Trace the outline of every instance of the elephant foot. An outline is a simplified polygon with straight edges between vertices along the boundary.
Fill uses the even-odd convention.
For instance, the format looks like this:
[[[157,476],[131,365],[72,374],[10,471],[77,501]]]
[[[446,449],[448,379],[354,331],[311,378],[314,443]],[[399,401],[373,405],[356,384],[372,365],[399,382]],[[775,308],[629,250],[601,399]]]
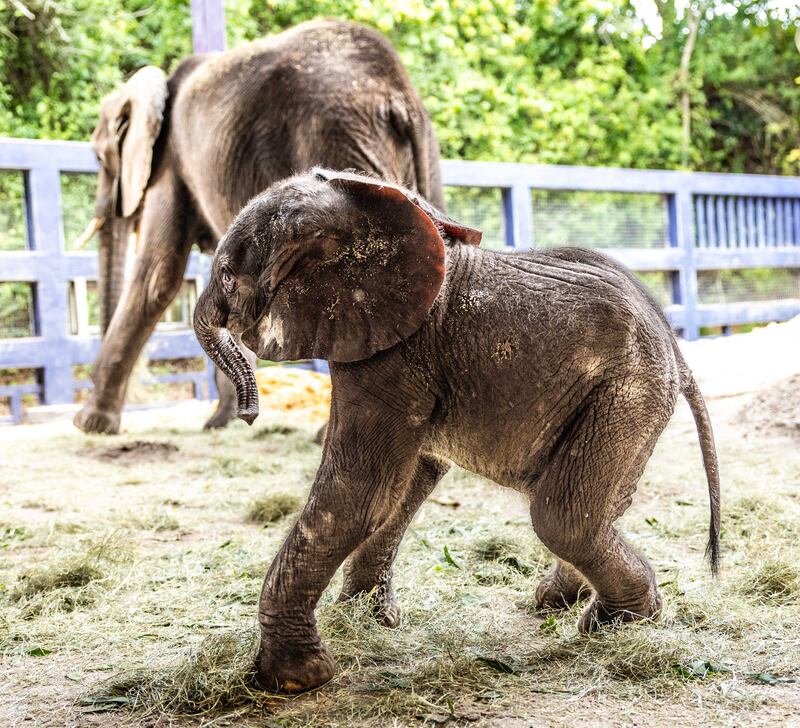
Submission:
[[[315,444],[322,445],[324,444],[327,433],[328,423],[326,423],[319,429],[314,438]]]
[[[292,693],[299,693],[311,690],[324,684],[331,680],[335,672],[336,663],[325,646],[320,642],[313,646],[291,647],[282,647],[276,643],[266,647],[263,639],[257,659],[257,680],[260,687],[267,692]]]
[[[605,604],[596,596],[579,618],[577,626],[580,633],[587,634],[598,631],[606,626],[615,626],[628,622],[657,619],[661,612],[662,602],[658,593],[653,588],[651,593],[641,606],[630,608],[613,608]]]
[[[214,413],[206,422],[203,426],[204,430],[220,429],[225,427],[235,416],[235,411],[230,411],[226,408],[222,408],[218,407]]]
[[[98,410],[91,403],[87,403],[74,417],[73,422],[77,428],[86,433],[111,434],[118,434],[120,425],[120,414],[116,412]]]
[[[395,598],[390,600],[386,600],[374,610],[374,615],[380,624],[388,628],[393,629],[399,626],[401,619],[401,609]]]
[[[535,605],[538,610],[550,610],[567,608],[580,601],[589,597],[591,593],[590,587],[581,579],[577,579],[570,575],[565,575],[562,569],[556,567],[540,581],[535,594]]]

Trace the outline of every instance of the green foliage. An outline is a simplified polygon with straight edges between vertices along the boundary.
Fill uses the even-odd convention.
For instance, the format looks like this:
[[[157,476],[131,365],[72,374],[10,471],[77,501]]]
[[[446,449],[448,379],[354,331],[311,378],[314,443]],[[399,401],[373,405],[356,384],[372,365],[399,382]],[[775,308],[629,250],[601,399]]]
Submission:
[[[27,227],[25,217],[24,188],[23,175],[18,172],[8,172],[2,171],[0,175],[0,251],[12,251],[25,250],[27,246]]]
[[[383,0],[355,3],[338,0],[227,0],[226,8],[229,45],[276,32],[316,16],[349,19],[378,28],[395,44],[434,119],[445,157],[489,160],[669,168],[680,166],[681,126],[677,72],[686,37],[682,4],[656,0],[657,17],[642,18],[631,0],[597,3],[592,0]],[[141,66],[152,62],[169,71],[191,51],[191,21],[186,0],[15,0],[0,7],[0,60],[6,72],[0,80],[0,135],[85,139],[95,124],[99,98]],[[692,124],[690,166],[706,170],[795,173],[799,172],[800,60],[794,41],[797,11],[780,10],[765,0],[711,1],[703,18],[691,67]],[[656,36],[645,21],[662,28]]]
[[[61,178],[61,200],[64,243],[67,249],[71,249],[72,242],[82,233],[90,221],[93,215],[96,184],[96,175],[82,174],[62,173]],[[97,250],[98,237],[94,236],[85,246],[86,250]]]
[[[8,338],[27,337],[35,335],[33,305],[33,295],[31,285],[23,282],[0,282],[0,338]]]

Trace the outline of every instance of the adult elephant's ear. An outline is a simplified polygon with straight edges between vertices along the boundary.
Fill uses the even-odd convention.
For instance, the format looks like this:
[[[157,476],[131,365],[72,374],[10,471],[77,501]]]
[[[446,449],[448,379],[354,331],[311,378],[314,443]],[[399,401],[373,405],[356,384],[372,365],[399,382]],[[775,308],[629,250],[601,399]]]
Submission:
[[[271,289],[273,298],[261,336],[265,346],[260,355],[283,360],[313,357],[343,362],[363,360],[402,341],[418,330],[431,308],[444,279],[444,242],[434,222],[398,188],[363,178],[348,175],[330,179],[322,193],[328,205],[323,228],[278,246],[271,268]]]
[[[92,145],[113,188],[107,193],[114,204],[109,213],[129,217],[136,212],[141,202],[150,177],[154,146],[161,128],[168,92],[166,77],[162,70],[154,66],[147,66],[136,72],[121,89],[103,99],[100,121],[92,136]]]

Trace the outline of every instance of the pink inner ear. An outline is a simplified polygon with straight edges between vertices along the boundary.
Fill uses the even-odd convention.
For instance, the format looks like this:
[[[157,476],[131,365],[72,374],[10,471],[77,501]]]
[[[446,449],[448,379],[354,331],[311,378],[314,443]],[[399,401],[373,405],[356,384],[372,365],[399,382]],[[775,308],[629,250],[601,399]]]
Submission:
[[[464,226],[449,220],[437,220],[447,234],[463,243],[474,246],[479,246],[482,239],[482,232],[476,229],[470,227]]]

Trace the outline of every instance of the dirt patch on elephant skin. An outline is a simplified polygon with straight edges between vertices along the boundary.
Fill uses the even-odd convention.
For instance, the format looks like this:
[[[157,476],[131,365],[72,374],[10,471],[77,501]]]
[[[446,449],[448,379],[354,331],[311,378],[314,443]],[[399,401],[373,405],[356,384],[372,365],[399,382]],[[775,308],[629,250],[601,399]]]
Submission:
[[[788,435],[800,440],[800,374],[796,374],[755,395],[740,411],[742,421],[751,427],[761,432],[772,432],[776,434]]]
[[[179,451],[179,447],[171,442],[148,441],[142,440],[135,440],[120,445],[98,448],[90,448],[86,453],[97,460],[110,462],[125,463],[132,463],[162,459],[171,460]]]

